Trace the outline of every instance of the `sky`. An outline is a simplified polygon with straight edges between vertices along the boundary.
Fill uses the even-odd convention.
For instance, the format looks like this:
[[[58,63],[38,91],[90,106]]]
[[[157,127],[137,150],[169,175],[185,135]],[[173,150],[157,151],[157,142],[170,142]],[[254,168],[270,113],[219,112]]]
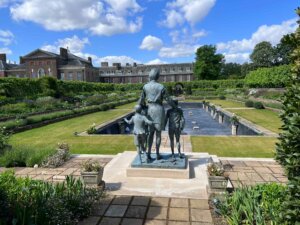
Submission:
[[[0,53],[6,53],[9,61],[19,63],[19,56],[23,56],[38,48],[58,53],[61,46],[67,48],[73,53],[81,57],[91,56],[95,66],[99,66],[100,62],[112,62],[154,64],[192,62],[195,60],[195,52],[198,47],[210,44],[215,45],[218,53],[224,54],[226,62],[235,62],[240,63],[249,62],[249,57],[255,45],[262,41],[268,41],[275,45],[279,42],[282,36],[295,31],[297,17],[294,10],[300,5],[298,0],[46,0],[0,0]]]

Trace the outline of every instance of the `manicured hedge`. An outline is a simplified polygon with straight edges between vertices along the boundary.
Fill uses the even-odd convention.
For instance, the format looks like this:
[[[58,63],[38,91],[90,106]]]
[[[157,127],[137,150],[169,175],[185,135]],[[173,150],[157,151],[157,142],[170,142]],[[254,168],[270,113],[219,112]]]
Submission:
[[[245,84],[250,87],[261,88],[265,87],[266,88],[276,88],[285,87],[285,86],[288,81],[291,74],[291,66],[289,65],[285,65],[276,67],[268,68],[260,68],[254,71],[252,71],[246,76],[245,80]]]

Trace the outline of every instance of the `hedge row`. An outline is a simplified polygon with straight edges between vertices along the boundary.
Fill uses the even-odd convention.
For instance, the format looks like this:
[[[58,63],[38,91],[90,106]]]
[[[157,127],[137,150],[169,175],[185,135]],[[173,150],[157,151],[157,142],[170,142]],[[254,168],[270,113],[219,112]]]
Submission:
[[[289,65],[285,65],[276,67],[268,68],[260,68],[254,71],[252,71],[246,76],[245,81],[245,85],[255,88],[276,88],[285,87],[285,86],[289,80],[289,79],[291,72],[291,66]]]
[[[29,129],[33,128],[29,125],[39,124],[40,125],[46,125],[52,122],[57,122],[66,119],[74,117],[79,115],[100,111],[105,111],[116,107],[125,104],[136,101],[138,99],[134,98],[129,98],[131,99],[126,99],[119,101],[90,106],[75,109],[56,112],[46,114],[31,116],[21,119],[11,120],[0,123],[0,127],[5,127],[6,130],[21,131]]]

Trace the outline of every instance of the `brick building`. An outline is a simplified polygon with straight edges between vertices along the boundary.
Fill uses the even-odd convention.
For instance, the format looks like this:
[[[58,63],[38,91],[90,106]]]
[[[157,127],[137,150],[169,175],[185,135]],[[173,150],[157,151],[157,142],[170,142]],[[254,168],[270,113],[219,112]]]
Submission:
[[[148,82],[148,75],[152,68],[160,68],[160,82],[175,82],[190,81],[194,80],[193,72],[194,64],[192,63],[169,64],[153,65],[138,65],[134,63],[133,65],[128,64],[122,67],[120,63],[114,63],[110,67],[107,62],[102,62],[99,70],[100,78],[100,82],[111,83],[143,83]]]
[[[39,49],[36,50],[24,56],[20,57],[20,64],[15,64],[7,63],[6,54],[0,54],[0,77],[39,78],[45,76],[51,76],[63,80],[73,80],[95,82],[99,81],[99,69],[93,66],[90,56],[87,60],[74,55],[64,48],[60,48],[60,54],[57,54]]]

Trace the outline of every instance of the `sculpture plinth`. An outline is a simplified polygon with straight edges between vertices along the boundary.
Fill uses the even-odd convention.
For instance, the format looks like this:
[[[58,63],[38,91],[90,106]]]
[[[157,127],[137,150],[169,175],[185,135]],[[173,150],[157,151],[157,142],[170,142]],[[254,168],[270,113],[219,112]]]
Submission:
[[[149,163],[140,163],[138,155],[137,155],[127,169],[126,172],[127,177],[142,177],[160,178],[183,179],[190,179],[190,174],[189,165],[187,157],[180,158],[176,154],[176,161],[172,160],[171,154],[161,154],[162,159],[158,160],[154,160]]]
[[[131,164],[131,167],[136,168],[154,168],[173,169],[186,169],[187,167],[187,158],[183,153],[181,158],[180,159],[178,154],[175,154],[175,158],[173,158],[171,154],[163,153],[161,153],[161,159],[157,160],[155,158],[155,154],[151,154],[152,157],[153,155],[153,159],[150,161],[145,160],[147,159],[142,159],[142,164],[139,157],[138,155],[137,155]]]

